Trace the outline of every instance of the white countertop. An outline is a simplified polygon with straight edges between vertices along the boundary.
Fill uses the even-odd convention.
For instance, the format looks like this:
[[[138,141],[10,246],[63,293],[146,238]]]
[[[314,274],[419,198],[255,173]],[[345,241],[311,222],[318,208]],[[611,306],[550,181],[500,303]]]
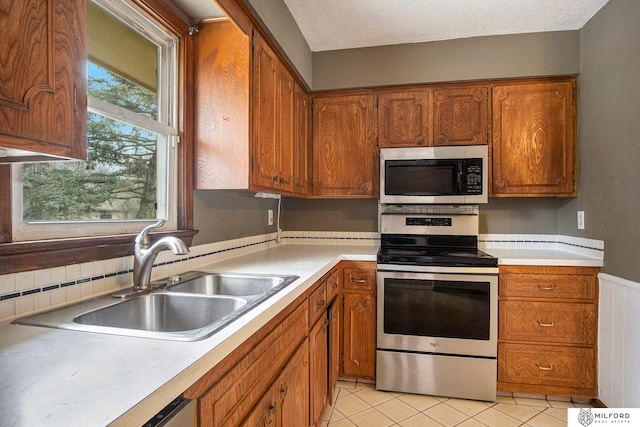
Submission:
[[[181,342],[118,336],[0,323],[0,425],[5,426],[98,426],[102,425],[129,426],[141,425],[179,395],[312,285],[341,260],[375,261],[376,246],[312,245],[281,244],[276,247],[207,266],[198,270],[298,275],[299,279],[208,339],[194,342]],[[589,265],[598,264],[594,259],[562,251],[528,250],[485,250],[500,259],[500,264]]]
[[[497,258],[499,265],[534,265],[557,266],[570,266],[599,267],[603,267],[603,259],[593,257],[559,249],[481,249],[485,252]]]

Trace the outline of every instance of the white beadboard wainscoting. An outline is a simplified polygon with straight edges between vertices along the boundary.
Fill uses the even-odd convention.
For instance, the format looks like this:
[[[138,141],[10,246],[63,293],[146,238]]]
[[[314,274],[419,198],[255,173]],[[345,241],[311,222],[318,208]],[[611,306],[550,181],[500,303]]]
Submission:
[[[599,398],[608,408],[640,408],[640,283],[631,281],[607,274],[601,273],[599,277],[600,286],[599,309]]]

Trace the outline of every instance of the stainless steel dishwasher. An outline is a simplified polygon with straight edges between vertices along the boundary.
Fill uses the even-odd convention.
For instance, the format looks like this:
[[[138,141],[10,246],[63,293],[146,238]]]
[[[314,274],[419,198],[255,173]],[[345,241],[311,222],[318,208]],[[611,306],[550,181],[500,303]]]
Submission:
[[[193,401],[180,396],[173,401],[142,426],[145,427],[193,427],[195,424],[195,406]]]

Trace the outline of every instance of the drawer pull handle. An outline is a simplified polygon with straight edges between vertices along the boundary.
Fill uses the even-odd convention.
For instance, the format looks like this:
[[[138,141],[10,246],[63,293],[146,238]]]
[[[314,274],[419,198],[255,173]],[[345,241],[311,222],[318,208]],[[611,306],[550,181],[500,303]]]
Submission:
[[[555,368],[554,365],[546,366],[542,366],[538,363],[536,363],[537,368],[543,371],[550,371],[554,369]]]
[[[356,283],[365,283],[366,281],[366,279],[357,279],[351,278],[351,282]]]
[[[539,320],[537,320],[538,325],[542,327],[552,327],[556,325],[556,321],[552,321],[551,323],[544,323]]]
[[[537,288],[541,290],[554,290],[556,286],[555,284],[554,284],[550,286],[543,286],[539,284],[537,284]]]

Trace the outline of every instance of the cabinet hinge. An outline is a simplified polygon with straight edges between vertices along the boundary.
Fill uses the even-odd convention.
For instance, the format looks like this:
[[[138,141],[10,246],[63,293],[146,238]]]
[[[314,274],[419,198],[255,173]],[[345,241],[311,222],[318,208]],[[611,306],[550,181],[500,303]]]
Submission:
[[[250,166],[252,172],[254,169],[254,156],[251,156],[251,164]]]
[[[308,351],[310,354],[311,350],[311,341],[307,341],[308,347]]]
[[[74,113],[78,112],[77,111],[77,87],[74,83],[74,92],[73,109]]]

